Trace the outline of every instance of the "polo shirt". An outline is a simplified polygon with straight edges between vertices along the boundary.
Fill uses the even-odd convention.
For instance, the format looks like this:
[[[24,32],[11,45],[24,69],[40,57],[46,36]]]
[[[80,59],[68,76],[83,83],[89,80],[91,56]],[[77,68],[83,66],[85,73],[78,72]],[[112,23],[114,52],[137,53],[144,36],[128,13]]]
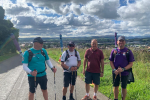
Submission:
[[[124,49],[118,49],[118,47],[116,51],[114,48],[111,52],[109,60],[113,62],[115,69],[118,69],[118,67],[124,68],[125,67],[129,64],[130,63],[129,62],[135,62],[133,61],[135,61],[134,58],[132,51],[130,49],[129,56],[129,61],[128,63],[128,61],[126,57],[126,53],[128,49],[128,48],[125,47]],[[125,71],[120,74],[123,76],[125,76],[129,74],[129,72],[127,71]],[[116,52],[116,56],[114,60],[114,54],[113,56],[114,50]]]
[[[39,74],[38,73],[36,77],[41,77],[47,74],[45,73],[47,72],[39,73],[40,72],[41,72],[45,70],[45,59],[46,60],[50,60],[49,59],[48,55],[45,49],[43,47],[42,49],[45,54],[46,58],[46,59],[45,58],[41,53],[41,50],[35,50],[34,48],[30,48],[30,49],[34,55],[33,56],[30,62],[28,62],[28,57],[29,55],[28,51],[25,51],[23,57],[22,63],[27,64],[28,64],[28,68],[33,71],[34,71],[35,68]],[[29,77],[34,77],[32,75],[28,74]]]
[[[98,49],[98,48],[94,51],[93,52],[92,48],[90,48],[86,50],[84,57],[87,59],[88,59],[87,67],[86,71],[93,73],[100,73],[101,72],[100,65],[102,59],[104,59],[104,56],[102,50]]]

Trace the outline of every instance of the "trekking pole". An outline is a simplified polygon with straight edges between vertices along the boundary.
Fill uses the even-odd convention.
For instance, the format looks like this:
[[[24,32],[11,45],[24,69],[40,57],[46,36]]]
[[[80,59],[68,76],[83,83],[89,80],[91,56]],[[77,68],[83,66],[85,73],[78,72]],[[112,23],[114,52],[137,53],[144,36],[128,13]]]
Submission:
[[[36,100],[36,76],[34,76],[35,88],[35,100]],[[33,70],[36,71],[36,69]]]
[[[75,100],[77,100],[76,89],[76,82],[75,85]],[[75,82],[77,78],[76,76],[77,70],[75,73]]]
[[[55,72],[54,74],[54,83],[55,95],[55,100],[56,100],[56,87],[55,76]],[[54,67],[55,69],[55,66]]]
[[[111,96],[113,89],[113,85],[110,93],[109,98],[108,100],[110,100],[110,96]],[[114,79],[113,83],[114,85],[117,75],[115,75],[115,79]]]
[[[121,88],[121,94],[122,100],[123,100],[123,98],[122,87]],[[119,76],[120,74],[120,78],[121,86],[122,86],[121,74],[120,72]]]

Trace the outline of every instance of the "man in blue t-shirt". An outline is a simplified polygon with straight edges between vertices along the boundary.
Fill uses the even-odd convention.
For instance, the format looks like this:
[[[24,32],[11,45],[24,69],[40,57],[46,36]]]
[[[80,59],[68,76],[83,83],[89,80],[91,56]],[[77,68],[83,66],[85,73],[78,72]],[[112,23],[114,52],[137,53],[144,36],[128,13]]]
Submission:
[[[113,49],[110,55],[110,59],[109,57],[111,67],[113,71],[113,77],[114,93],[114,97],[115,99],[113,100],[118,100],[119,89],[119,85],[120,79],[121,79],[122,95],[122,100],[126,100],[125,99],[127,92],[126,88],[127,84],[127,81],[129,80],[127,80],[129,72],[127,70],[131,68],[133,64],[134,60],[135,62],[134,57],[132,51],[125,47],[125,38],[124,36],[120,36],[118,39],[117,44],[118,44],[118,48],[117,49]],[[126,55],[128,51],[129,53],[129,57],[128,59]],[[120,77],[121,75],[121,78]]]
[[[41,37],[38,37],[33,40],[33,48],[28,49],[30,50],[25,51],[24,56],[23,54],[23,59],[22,64],[23,62],[23,68],[28,74],[29,92],[30,90],[29,95],[29,100],[33,100],[34,98],[35,89],[37,86],[39,84],[43,93],[43,96],[45,100],[48,100],[47,83],[46,68],[45,61],[49,67],[50,68],[51,68],[54,73],[55,73],[57,69],[53,67],[53,66],[50,60],[46,51],[43,47],[43,41]],[[29,61],[29,53],[30,51],[33,55],[31,59],[31,61]],[[44,54],[44,56],[42,55]],[[43,54],[42,53],[43,51]],[[35,79],[36,77],[36,80]],[[35,83],[36,82],[36,85]]]

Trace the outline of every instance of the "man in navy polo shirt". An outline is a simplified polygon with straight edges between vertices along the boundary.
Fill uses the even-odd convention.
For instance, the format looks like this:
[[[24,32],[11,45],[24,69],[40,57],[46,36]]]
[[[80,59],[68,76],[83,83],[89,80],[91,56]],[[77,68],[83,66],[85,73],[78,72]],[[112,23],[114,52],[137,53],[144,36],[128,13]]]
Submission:
[[[127,70],[131,68],[133,64],[134,60],[135,62],[134,57],[132,51],[127,48],[125,46],[125,38],[124,36],[120,36],[118,39],[117,44],[118,44],[118,48],[117,49],[113,49],[110,55],[110,59],[109,57],[111,67],[113,71],[112,70],[113,74],[113,78],[114,92],[114,97],[115,99],[113,100],[118,100],[119,89],[120,77],[121,76],[121,79],[122,83],[121,81],[122,93],[123,99],[121,100],[125,100],[125,99],[127,92],[126,88],[127,84],[127,81],[129,80],[127,80],[129,72]],[[128,50],[129,50],[129,59],[126,58],[126,54]],[[120,73],[121,75],[119,75]]]
[[[91,84],[93,80],[94,86],[94,92],[93,99],[91,100],[97,100],[97,98],[96,93],[97,93],[100,82],[100,77],[103,77],[104,69],[104,57],[103,53],[100,49],[99,50],[97,46],[98,44],[96,39],[93,39],[91,42],[91,48],[87,49],[84,56],[83,71],[84,76],[85,74],[85,79],[86,95],[80,100],[87,100],[91,99],[89,94],[90,86],[89,84]],[[87,63],[87,67],[85,72],[85,67]]]
[[[50,68],[51,68],[54,73],[55,73],[57,69],[53,67],[53,66],[50,60],[46,51],[43,47],[43,41],[41,37],[38,37],[33,40],[33,48],[28,49],[33,53],[33,56],[30,62],[29,62],[28,58],[29,60],[29,52],[27,51],[26,50],[23,56],[23,62],[22,60],[23,65],[23,68],[28,74],[29,92],[29,100],[33,100],[34,99],[35,87],[39,84],[43,93],[43,96],[45,100],[48,100],[47,83],[46,69],[45,62],[46,62],[49,67]],[[42,49],[45,55],[45,58],[41,53],[41,51]],[[36,76],[36,83],[35,85],[35,81],[34,79]]]

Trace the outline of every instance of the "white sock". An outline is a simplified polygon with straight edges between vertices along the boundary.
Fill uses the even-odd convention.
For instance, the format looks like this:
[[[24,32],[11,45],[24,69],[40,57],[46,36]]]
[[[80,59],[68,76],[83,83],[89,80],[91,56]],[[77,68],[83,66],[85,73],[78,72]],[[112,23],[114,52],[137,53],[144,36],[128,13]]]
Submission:
[[[96,96],[96,93],[94,91],[94,96]]]
[[[87,96],[89,96],[89,93],[86,93]]]

